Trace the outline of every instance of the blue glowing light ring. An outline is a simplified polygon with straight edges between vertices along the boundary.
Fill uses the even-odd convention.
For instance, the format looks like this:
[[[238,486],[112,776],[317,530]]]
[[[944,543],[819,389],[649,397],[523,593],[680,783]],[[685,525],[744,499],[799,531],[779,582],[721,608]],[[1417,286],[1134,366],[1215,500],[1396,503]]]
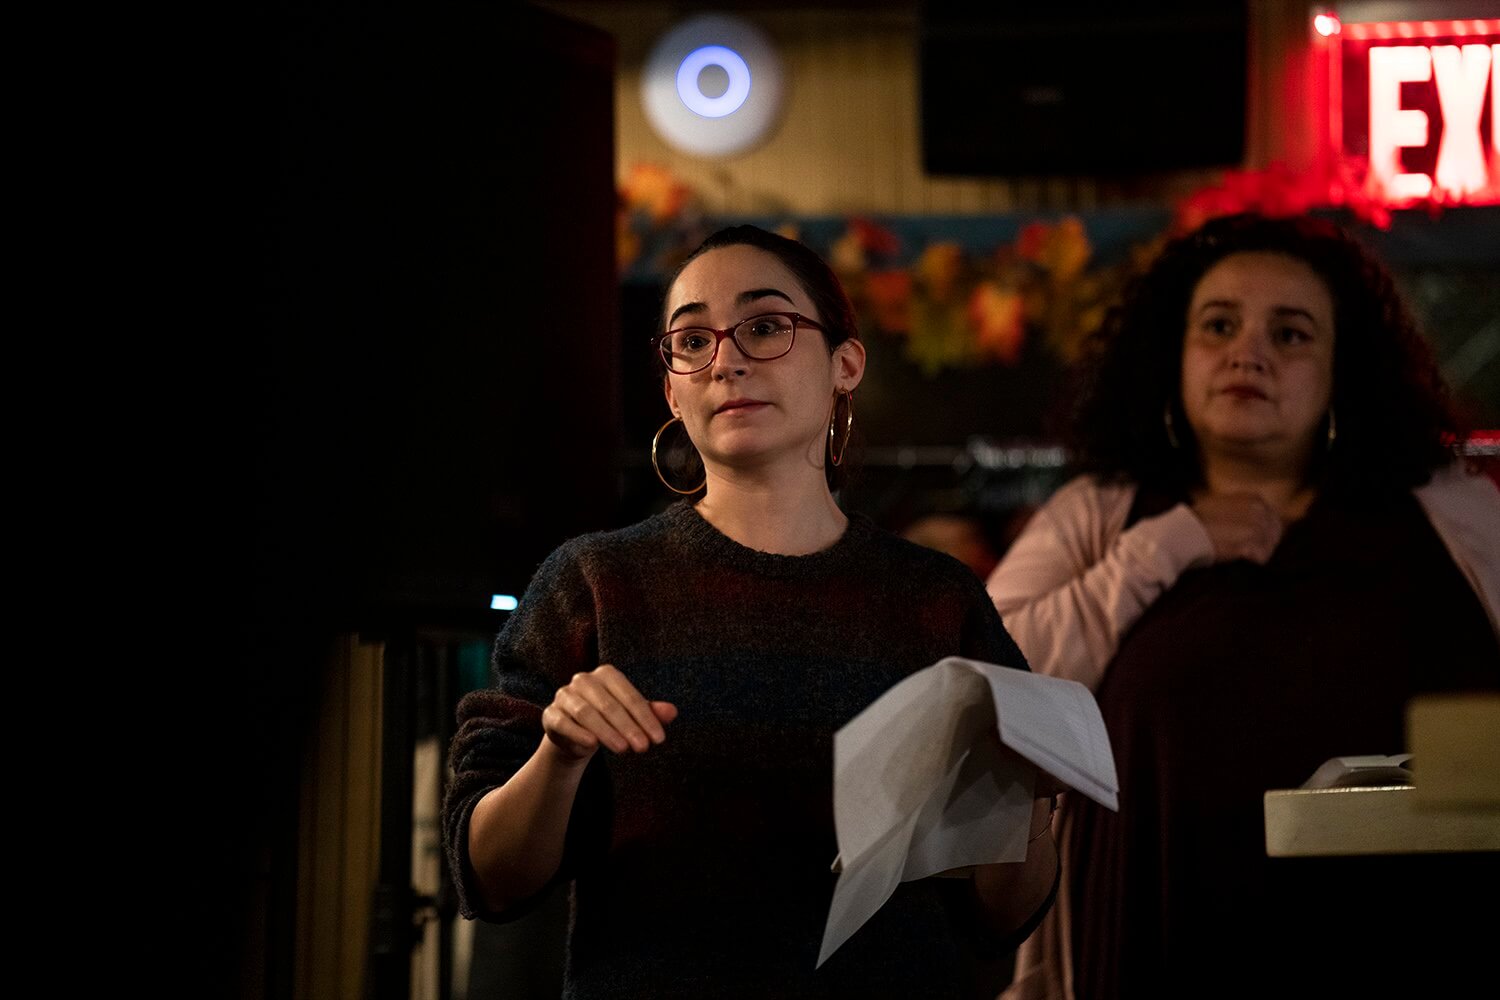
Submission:
[[[652,128],[667,144],[682,152],[709,158],[727,157],[749,151],[767,140],[778,124],[784,101],[782,68],[772,43],[759,29],[739,18],[723,15],[701,15],[682,22],[659,39],[641,70],[641,101]],[[729,75],[729,89],[716,99],[702,93],[698,80],[704,68],[719,65]]]
[[[689,109],[706,118],[722,118],[735,112],[744,104],[751,92],[751,72],[744,59],[732,49],[717,45],[703,46],[691,53],[680,63],[676,77],[678,96]],[[728,74],[729,84],[724,94],[714,99],[702,93],[698,77],[707,66],[718,66]]]

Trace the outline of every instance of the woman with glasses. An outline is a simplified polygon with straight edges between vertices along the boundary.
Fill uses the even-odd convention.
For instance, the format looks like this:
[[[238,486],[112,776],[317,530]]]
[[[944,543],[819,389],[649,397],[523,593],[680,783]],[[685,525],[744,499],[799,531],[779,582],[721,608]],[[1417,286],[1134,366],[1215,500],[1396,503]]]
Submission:
[[[744,225],[712,235],[681,267],[666,293],[663,333],[655,339],[672,433],[685,433],[702,462],[691,481],[663,481],[691,497],[630,528],[572,539],[545,561],[496,643],[496,687],[465,698],[451,758],[456,774],[444,811],[446,840],[464,915],[500,919],[522,912],[553,882],[574,882],[566,988],[568,997],[648,997],[993,996],[996,970],[1008,975],[1009,948],[1040,915],[1057,875],[1044,798],[1033,811],[1033,842],[1024,863],[979,866],[969,876],[903,883],[885,906],[820,968],[814,969],[833,886],[832,734],[896,682],[950,654],[1027,668],[976,577],[955,560],[896,538],[841,510],[831,491],[853,424],[852,398],[867,361],[848,300],[828,266],[800,243]]]

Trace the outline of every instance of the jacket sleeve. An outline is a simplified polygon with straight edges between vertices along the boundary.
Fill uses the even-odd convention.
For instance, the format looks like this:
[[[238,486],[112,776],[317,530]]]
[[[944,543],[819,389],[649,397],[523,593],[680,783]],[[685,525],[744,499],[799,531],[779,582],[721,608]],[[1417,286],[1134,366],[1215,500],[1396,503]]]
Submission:
[[[1184,571],[1213,561],[1212,541],[1191,508],[1183,504],[1122,530],[1134,496],[1134,487],[1102,485],[1090,478],[1078,478],[1065,485],[1036,514],[987,581],[987,589],[1007,628],[1037,672],[1076,680],[1096,691],[1121,639],[1147,609]]]
[[[519,604],[497,638],[492,663],[494,687],[465,694],[458,706],[458,728],[449,752],[451,775],[442,813],[445,846],[458,897],[459,912],[465,917],[508,921],[532,909],[543,893],[502,913],[486,912],[468,853],[469,820],[476,804],[487,792],[506,783],[535,752],[542,738],[541,713],[575,672],[597,668],[596,621],[592,591],[569,543],[552,554],[540,567]],[[553,883],[571,878],[583,857],[598,851],[607,829],[608,796],[603,763],[592,761],[578,791],[568,829],[563,861]]]
[[[1436,472],[1429,483],[1414,492],[1447,549],[1483,604],[1495,631],[1500,635],[1500,491],[1488,477],[1468,473],[1460,467],[1454,466]]]

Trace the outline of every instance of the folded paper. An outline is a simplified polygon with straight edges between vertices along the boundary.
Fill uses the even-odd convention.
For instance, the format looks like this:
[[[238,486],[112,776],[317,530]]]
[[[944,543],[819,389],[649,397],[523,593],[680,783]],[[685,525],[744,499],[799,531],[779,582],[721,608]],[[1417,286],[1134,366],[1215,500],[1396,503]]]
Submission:
[[[886,902],[901,883],[975,865],[1025,860],[1037,769],[1113,810],[1117,807],[1118,785],[1108,736],[1093,695],[1080,683],[951,656],[904,679],[834,734],[834,816],[839,850],[834,869],[839,872],[818,961],[819,966]]]

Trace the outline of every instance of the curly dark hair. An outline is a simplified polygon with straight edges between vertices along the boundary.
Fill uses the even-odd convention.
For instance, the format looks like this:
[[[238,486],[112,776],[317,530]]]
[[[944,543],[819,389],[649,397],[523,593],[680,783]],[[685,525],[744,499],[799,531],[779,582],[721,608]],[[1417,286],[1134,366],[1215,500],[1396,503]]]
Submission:
[[[1216,219],[1167,245],[1144,273],[1132,278],[1091,343],[1089,357],[1079,371],[1069,436],[1077,468],[1113,481],[1127,480],[1178,493],[1201,482],[1197,448],[1180,399],[1181,365],[1189,302],[1200,279],[1223,258],[1240,252],[1275,252],[1303,261],[1326,282],[1334,305],[1335,335],[1332,403],[1338,427],[1332,449],[1319,451],[1307,476],[1318,488],[1352,493],[1411,488],[1426,482],[1433,470],[1453,460],[1460,425],[1429,347],[1385,268],[1335,223],[1318,217],[1274,218],[1245,214]],[[1180,448],[1169,441],[1163,416],[1169,406]]]
[[[744,245],[765,251],[775,256],[797,280],[816,308],[823,329],[821,335],[830,354],[842,342],[860,339],[856,312],[840,281],[826,261],[803,243],[749,224],[742,224],[721,229],[711,234],[679,265],[666,286],[669,291],[687,265],[709,251],[725,247]],[[829,462],[824,471],[830,488],[836,490],[845,483],[847,463],[836,466]],[[663,359],[655,353],[655,366],[661,378],[669,378]],[[665,302],[661,311],[665,318]],[[665,332],[664,325],[657,333]]]

